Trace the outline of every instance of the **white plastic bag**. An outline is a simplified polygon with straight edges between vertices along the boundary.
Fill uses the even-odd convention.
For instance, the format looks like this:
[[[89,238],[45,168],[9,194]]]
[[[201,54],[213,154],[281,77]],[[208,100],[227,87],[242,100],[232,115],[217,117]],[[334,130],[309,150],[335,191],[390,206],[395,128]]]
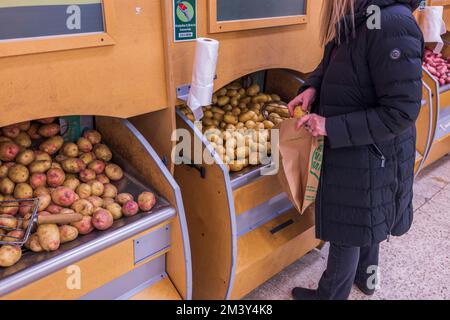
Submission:
[[[446,27],[445,23],[443,19],[443,6],[426,6],[419,14],[419,24],[422,31],[424,35],[425,42],[432,43],[437,43],[434,53],[439,53],[443,50],[444,44],[441,35],[446,34]]]

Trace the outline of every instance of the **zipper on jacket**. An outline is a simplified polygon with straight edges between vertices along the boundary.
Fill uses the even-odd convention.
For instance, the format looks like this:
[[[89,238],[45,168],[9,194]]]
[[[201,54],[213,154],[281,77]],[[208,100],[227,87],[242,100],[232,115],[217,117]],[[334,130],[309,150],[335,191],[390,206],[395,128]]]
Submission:
[[[385,168],[386,164],[386,158],[382,151],[381,150],[378,146],[377,144],[372,144],[373,150],[374,152],[381,161],[381,168]]]

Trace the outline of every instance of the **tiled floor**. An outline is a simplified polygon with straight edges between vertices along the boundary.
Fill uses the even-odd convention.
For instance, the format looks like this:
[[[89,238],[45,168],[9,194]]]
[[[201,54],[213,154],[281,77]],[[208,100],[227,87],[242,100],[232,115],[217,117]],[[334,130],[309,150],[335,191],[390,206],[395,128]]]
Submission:
[[[382,244],[380,256],[381,284],[380,289],[371,299],[450,299],[450,155],[421,172],[415,184],[415,219],[413,227],[408,234],[400,238],[396,238]],[[299,286],[315,288],[326,265],[328,245],[321,250],[315,250],[284,270],[248,295],[246,299],[257,299],[268,300],[291,299],[290,292],[293,286]],[[369,299],[354,288],[349,299]]]

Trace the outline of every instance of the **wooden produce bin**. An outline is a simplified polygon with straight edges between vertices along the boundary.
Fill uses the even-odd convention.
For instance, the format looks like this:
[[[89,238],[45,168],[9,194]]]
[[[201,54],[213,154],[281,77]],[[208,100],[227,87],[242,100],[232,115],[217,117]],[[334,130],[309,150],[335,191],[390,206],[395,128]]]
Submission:
[[[0,269],[0,299],[191,299],[192,285],[190,247],[180,189],[170,173],[171,133],[175,126],[174,109],[168,107],[166,71],[161,10],[161,1],[155,0],[137,1],[105,0],[76,5],[63,0],[49,6],[40,6],[38,1],[30,8],[30,2],[18,0],[17,5],[0,6],[0,84],[3,88],[0,93],[0,127],[47,117],[78,116],[93,116],[95,129],[101,133],[105,142],[113,152],[113,161],[125,170],[125,178],[115,183],[120,192],[138,193],[151,189],[158,197],[157,205],[150,211],[115,221],[112,227],[105,231],[95,231],[72,242],[63,244],[57,251],[45,253],[34,253],[24,249],[22,259],[12,267]],[[35,18],[36,25],[25,24],[18,33],[13,19],[5,22],[4,18],[23,13],[23,8]],[[55,23],[47,29],[39,28],[39,19],[46,19]],[[141,134],[132,123],[145,124]],[[80,17],[84,19],[79,26],[77,21]],[[58,25],[63,20],[64,26]]]
[[[192,147],[196,143],[209,150],[214,155],[214,163],[195,166],[183,165],[175,166],[175,178],[181,188],[186,211],[191,244],[193,272],[193,299],[240,299],[305,254],[320,244],[315,237],[314,212],[310,211],[302,216],[296,212],[278,182],[276,176],[261,176],[262,167],[251,167],[241,172],[230,174],[227,167],[222,164],[205,137],[182,112],[178,111],[177,127],[188,130],[192,137]],[[318,39],[319,19],[314,19],[320,15],[321,1],[308,1],[303,14],[285,12],[283,17],[246,18],[246,12],[242,12],[242,2],[233,1],[197,0],[198,36],[217,39],[220,43],[220,51],[215,83],[215,91],[242,77],[258,72],[261,88],[267,92],[278,93],[285,99],[292,98],[300,86],[298,75],[313,71],[321,60],[322,50],[317,42],[310,39]],[[167,1],[164,7],[166,26],[166,39],[168,46],[168,65],[171,76],[169,82],[169,101],[174,105],[183,104],[176,96],[177,90],[190,83],[195,49],[195,42],[173,42],[172,1]],[[232,12],[239,12],[243,17],[233,21],[220,21],[217,12],[225,6],[234,6]],[[286,1],[265,1],[259,5],[264,8],[269,2],[275,7],[287,4]],[[299,1],[300,5],[307,2]]]

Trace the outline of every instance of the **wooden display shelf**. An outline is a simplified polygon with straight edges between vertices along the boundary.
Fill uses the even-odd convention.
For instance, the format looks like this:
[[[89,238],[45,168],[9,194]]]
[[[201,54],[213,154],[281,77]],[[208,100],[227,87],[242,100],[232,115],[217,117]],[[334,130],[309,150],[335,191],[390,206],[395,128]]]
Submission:
[[[180,189],[152,147],[129,121],[108,117],[95,117],[96,129],[101,132],[104,141],[120,158],[125,159],[128,166],[125,171],[131,173],[143,183],[149,186],[160,196],[164,198],[165,207],[156,206],[154,212],[116,221],[111,230],[93,233],[71,243],[66,244],[54,253],[42,254],[29,253],[28,258],[3,272],[0,276],[0,293],[3,292],[2,299],[112,299],[116,298],[125,299],[129,298],[138,299],[191,299],[192,284],[189,240]],[[69,286],[73,269],[79,270],[81,286],[74,289]],[[32,266],[26,264],[33,260]]]

